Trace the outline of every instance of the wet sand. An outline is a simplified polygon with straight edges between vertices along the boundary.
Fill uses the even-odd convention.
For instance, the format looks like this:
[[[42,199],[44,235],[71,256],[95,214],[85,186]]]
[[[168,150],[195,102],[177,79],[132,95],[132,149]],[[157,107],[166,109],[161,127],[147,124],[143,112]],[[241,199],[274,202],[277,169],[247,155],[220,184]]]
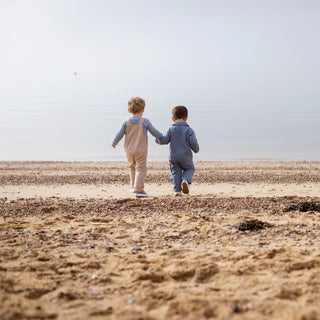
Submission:
[[[309,320],[320,319],[320,162],[198,162],[190,196],[173,197],[167,163],[150,163],[146,187],[150,199],[136,199],[128,190],[128,176],[126,163],[14,162],[0,162],[0,319],[299,319]]]

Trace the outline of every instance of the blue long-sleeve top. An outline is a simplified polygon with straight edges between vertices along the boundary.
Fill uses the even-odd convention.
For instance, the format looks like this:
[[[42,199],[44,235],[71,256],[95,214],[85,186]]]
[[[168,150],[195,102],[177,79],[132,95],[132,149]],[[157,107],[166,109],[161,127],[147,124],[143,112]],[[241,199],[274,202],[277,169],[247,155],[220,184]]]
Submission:
[[[170,143],[170,152],[169,159],[174,161],[178,161],[182,159],[190,159],[192,162],[192,151],[196,153],[199,152],[199,146],[194,130],[189,126],[187,122],[183,121],[179,122],[174,122],[172,126],[167,131],[166,135],[160,137],[155,140],[159,144],[166,144]]]
[[[146,118],[144,118],[143,127],[144,134],[147,135],[148,131],[156,138],[160,138],[162,135],[162,133],[155,128],[152,124],[150,120]],[[112,146],[116,146],[126,133],[126,121],[124,121],[121,126],[118,132],[112,142]],[[132,116],[134,117],[130,117],[129,120],[131,124],[138,124],[141,118],[140,116]]]

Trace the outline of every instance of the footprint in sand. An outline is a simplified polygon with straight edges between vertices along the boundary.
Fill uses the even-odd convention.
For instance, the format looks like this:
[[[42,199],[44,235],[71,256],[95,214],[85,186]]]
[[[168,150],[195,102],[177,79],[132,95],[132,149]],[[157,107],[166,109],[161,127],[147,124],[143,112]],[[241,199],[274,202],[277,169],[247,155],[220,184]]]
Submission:
[[[27,289],[28,292],[25,294],[25,298],[30,299],[38,299],[49,292],[53,291],[55,289],[38,288],[33,288],[31,289]]]
[[[187,261],[185,261],[182,265],[184,266],[182,267],[178,266],[178,267],[175,265],[172,270],[169,270],[168,273],[170,277],[177,281],[187,281],[193,278],[195,282],[202,283],[210,281],[211,277],[213,276],[219,272],[219,268],[214,264],[209,264],[189,266]]]

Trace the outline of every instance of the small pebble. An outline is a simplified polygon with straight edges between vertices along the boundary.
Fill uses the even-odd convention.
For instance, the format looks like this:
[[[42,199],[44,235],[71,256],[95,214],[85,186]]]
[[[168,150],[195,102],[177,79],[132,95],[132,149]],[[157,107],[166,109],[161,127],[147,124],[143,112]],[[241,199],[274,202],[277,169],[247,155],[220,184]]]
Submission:
[[[110,246],[107,244],[104,245],[104,246],[106,250],[110,251],[114,250],[114,247]]]
[[[240,309],[236,303],[234,306],[233,304],[232,311],[234,313],[239,313],[240,311]]]

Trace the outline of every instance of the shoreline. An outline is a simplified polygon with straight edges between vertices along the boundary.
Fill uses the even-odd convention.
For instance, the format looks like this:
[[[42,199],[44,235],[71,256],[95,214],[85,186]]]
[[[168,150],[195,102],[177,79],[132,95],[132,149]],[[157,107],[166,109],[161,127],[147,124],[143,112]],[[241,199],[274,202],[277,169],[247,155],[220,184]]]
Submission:
[[[133,194],[129,192],[129,179],[127,162],[0,162],[0,198],[7,198],[11,200],[22,198],[37,198],[55,197],[80,199],[97,198],[109,199],[114,198],[133,198]],[[248,196],[255,197],[284,196],[320,196],[320,162],[195,162],[196,170],[191,187],[190,196],[207,196],[220,197],[235,196],[244,197]],[[167,197],[173,195],[168,162],[149,162],[147,176],[145,182],[145,189],[151,197]]]

